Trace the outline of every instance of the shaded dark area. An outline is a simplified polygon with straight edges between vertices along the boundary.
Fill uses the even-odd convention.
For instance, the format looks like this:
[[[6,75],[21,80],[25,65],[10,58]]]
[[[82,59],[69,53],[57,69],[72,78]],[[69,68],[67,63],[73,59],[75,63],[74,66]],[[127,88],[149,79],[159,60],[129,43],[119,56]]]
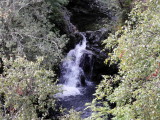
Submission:
[[[90,54],[88,53],[86,53],[83,55],[83,59],[81,61],[80,68],[81,66],[84,71],[84,75],[86,80],[92,80],[93,71],[93,67],[94,61],[93,56],[90,52]]]
[[[83,31],[90,30],[86,27],[91,25],[92,25],[92,24],[97,22],[101,19],[104,18],[108,18],[110,20],[112,15],[111,11],[106,8],[101,2],[94,0],[70,0],[69,4],[67,6],[68,10],[72,13],[71,15],[71,19],[70,19],[73,24],[77,27],[79,31]]]
[[[118,71],[118,67],[116,63],[114,65],[110,66],[105,64],[104,62],[105,60],[108,56],[108,54],[109,50],[105,49],[104,50],[104,45],[102,44],[103,40],[107,39],[107,38],[111,32],[111,30],[107,29],[99,29],[101,30],[93,31],[86,31],[86,35],[88,42],[87,49],[91,50],[93,53],[93,61],[94,61],[93,65],[93,69],[92,80],[97,82],[101,82],[99,81],[102,80],[102,75],[113,75],[117,73]]]
[[[0,58],[0,74],[2,74],[4,70],[4,64],[2,58]]]

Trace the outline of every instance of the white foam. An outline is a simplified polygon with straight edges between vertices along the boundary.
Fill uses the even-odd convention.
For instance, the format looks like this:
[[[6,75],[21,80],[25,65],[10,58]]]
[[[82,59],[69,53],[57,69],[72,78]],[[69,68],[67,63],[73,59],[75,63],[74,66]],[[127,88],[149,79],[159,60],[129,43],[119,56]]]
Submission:
[[[61,89],[62,89],[62,92],[57,94],[56,95],[57,98],[63,98],[68,96],[72,96],[81,95],[80,88],[70,86],[66,85],[63,85]]]
[[[62,76],[65,81],[64,85],[69,86],[67,87],[72,87],[67,89],[72,89],[74,89],[72,88],[77,86],[77,83],[78,85],[80,81],[80,77],[83,73],[83,72],[82,68],[78,65],[80,65],[81,59],[84,53],[83,51],[86,51],[86,39],[84,35],[82,34],[81,34],[83,38],[82,43],[80,41],[79,45],[78,43],[74,49],[70,50],[68,54],[67,55],[66,59],[64,60],[62,65],[63,67],[62,69],[66,70],[65,71],[63,75]]]
[[[63,81],[62,92],[63,93],[58,93],[56,96],[60,98],[65,98],[63,97],[70,96],[81,95],[81,88],[76,86],[81,85],[81,77],[84,76],[84,72],[82,68],[80,66],[81,60],[83,57],[83,55],[86,51],[87,53],[86,46],[86,42],[87,44],[86,38],[81,32],[80,34],[82,35],[83,39],[81,42],[76,45],[74,49],[70,50],[66,57],[67,58],[63,61],[62,68],[61,67],[62,71],[61,80]],[[89,82],[88,84],[90,84]]]

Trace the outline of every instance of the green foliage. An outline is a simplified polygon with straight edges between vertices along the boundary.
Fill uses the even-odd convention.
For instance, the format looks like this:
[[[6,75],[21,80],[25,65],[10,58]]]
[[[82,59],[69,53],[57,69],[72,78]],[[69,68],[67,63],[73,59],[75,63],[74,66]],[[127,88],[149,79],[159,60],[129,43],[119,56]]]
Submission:
[[[107,4],[107,8],[111,10],[116,9],[120,9],[119,2],[118,0],[97,0],[105,4],[106,6]]]
[[[0,44],[0,48],[1,54],[5,55],[8,57],[12,54],[21,54],[26,55],[28,59],[34,60],[38,54],[45,57],[44,61],[45,65],[50,66],[51,66],[58,63],[62,58],[62,49],[67,41],[67,39],[64,35],[60,36],[59,33],[55,27],[55,25],[50,23],[48,18],[50,13],[52,12],[52,6],[48,3],[43,0],[24,0],[26,1],[19,0],[15,2],[13,1],[6,0],[2,0],[0,3]]]
[[[108,19],[109,18],[102,18],[102,20],[97,22],[98,23],[93,23],[96,25],[92,25],[90,26],[91,28],[94,27],[97,29],[99,29],[103,27],[104,28],[106,28],[113,31],[117,30],[121,26],[123,17],[124,10],[121,7],[118,0],[97,0],[101,3],[100,6],[103,10],[105,7],[106,11],[110,12],[108,14],[108,16],[112,17]]]
[[[17,57],[14,61],[12,60],[3,59],[5,66],[5,71],[3,75],[4,76],[0,76],[0,92],[4,97],[3,96],[4,101],[1,105],[0,117],[4,119],[17,120],[25,120],[38,119],[38,114],[42,114],[42,119],[49,114],[47,109],[51,108],[55,111],[55,98],[52,96],[58,92],[58,88],[56,84],[56,80],[53,81],[55,75],[52,71],[44,69],[45,68],[40,67],[40,64],[43,59],[42,57],[37,58],[37,62],[30,62],[24,58],[20,57]]]
[[[131,6],[131,3],[135,0],[118,0],[120,5],[122,8],[127,8],[128,10]]]
[[[52,1],[44,0],[1,0],[0,3],[0,59],[4,60],[0,62],[0,72],[4,74],[0,76],[0,119],[19,120],[31,120],[45,119],[49,114],[49,108],[56,112],[55,103],[56,100],[53,96],[59,91],[56,83],[56,79],[55,75],[51,69],[60,62],[63,56],[62,53],[66,43],[69,39],[64,35],[60,35],[58,30],[55,26],[55,24],[50,22],[51,13],[55,14],[57,13],[53,13],[53,9],[58,9],[59,5],[66,5],[68,1],[64,0],[56,0]],[[3,64],[4,62],[4,73],[3,70]],[[16,57],[20,55],[22,57]],[[43,60],[42,57],[36,56],[43,56]],[[43,68],[47,68],[47,70]]]
[[[59,7],[63,5],[67,5],[69,1],[70,0],[50,0],[47,2],[50,2],[52,6],[57,7]]]
[[[124,26],[122,30],[118,31],[115,35],[111,35],[105,42],[106,48],[110,48],[111,53],[109,58],[105,61],[106,63],[110,62],[110,64],[117,62],[119,62],[119,74],[113,77],[108,76],[104,76],[104,79],[98,87],[96,94],[96,98],[90,106],[94,112],[91,118],[98,120],[102,120],[107,119],[107,115],[111,114],[115,117],[111,118],[114,120],[156,120],[160,119],[160,73],[159,75],[160,69],[160,17],[160,0],[151,0],[145,4],[140,2],[134,7],[129,16],[129,21],[126,22],[127,26]],[[109,106],[113,104],[117,105],[114,108]]]
[[[68,111],[70,112],[67,114],[65,114],[58,119],[62,120],[82,120],[81,116],[80,115],[81,113],[76,111],[72,109]]]
[[[58,64],[61,60],[63,56],[62,54],[64,46],[68,40],[65,35],[60,35],[54,24],[49,21],[49,17],[52,12],[53,7],[57,8],[56,4],[52,6],[48,1],[42,0],[18,0],[14,1],[10,0],[1,0],[0,3],[0,59],[2,58],[5,67],[3,75],[0,76],[0,93],[1,95],[0,100],[1,104],[0,109],[0,119],[21,120],[42,119],[46,118],[49,114],[49,109],[56,111],[55,106],[56,106],[55,102],[56,100],[53,96],[59,91],[56,82],[55,74],[50,70],[53,66]],[[53,2],[57,3],[62,4],[62,1],[58,0]],[[2,65],[0,65],[1,72],[3,70]],[[48,70],[44,69],[44,65]],[[15,57],[20,55],[22,57]],[[44,56],[42,57],[38,57],[36,56]],[[35,62],[27,61],[31,60]]]

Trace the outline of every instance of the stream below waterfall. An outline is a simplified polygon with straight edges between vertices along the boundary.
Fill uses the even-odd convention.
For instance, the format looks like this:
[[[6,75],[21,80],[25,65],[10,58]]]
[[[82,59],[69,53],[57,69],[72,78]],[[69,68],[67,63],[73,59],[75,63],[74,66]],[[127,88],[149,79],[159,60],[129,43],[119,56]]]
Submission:
[[[67,110],[69,110],[73,108],[74,110],[79,111],[81,112],[81,116],[82,118],[86,118],[90,116],[92,112],[90,109],[86,109],[85,111],[86,106],[84,105],[87,103],[93,102],[92,101],[94,97],[93,94],[95,91],[95,84],[91,84],[93,85],[85,88],[84,87],[81,95],[79,95],[67,96],[63,98],[60,98],[60,104],[61,104],[63,108],[67,108]]]
[[[93,62],[92,56],[93,56],[92,52],[86,49],[87,43],[87,41],[85,35],[82,33],[78,33],[82,36],[82,40],[75,46],[75,48],[69,51],[66,57],[62,63],[61,68],[60,85],[62,85],[62,90],[63,92],[58,94],[57,97],[58,97],[63,108],[72,109],[72,108],[77,111],[81,111],[82,113],[82,118],[85,118],[90,116],[91,114],[91,110],[87,109],[88,110],[83,110],[86,108],[85,104],[91,102],[93,98],[93,93],[95,92],[95,88],[96,84],[92,82],[91,77],[92,79],[93,64],[94,60]]]

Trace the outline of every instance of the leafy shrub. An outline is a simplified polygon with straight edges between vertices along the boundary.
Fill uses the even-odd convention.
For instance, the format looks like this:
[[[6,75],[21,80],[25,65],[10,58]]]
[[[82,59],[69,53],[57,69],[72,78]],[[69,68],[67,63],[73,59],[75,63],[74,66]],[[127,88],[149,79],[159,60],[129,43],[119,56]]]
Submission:
[[[10,54],[19,54],[26,55],[28,59],[32,60],[36,60],[35,59],[37,55],[44,56],[44,64],[48,67],[52,66],[58,63],[62,58],[63,46],[64,48],[66,41],[67,43],[67,39],[65,35],[59,35],[59,31],[56,29],[54,24],[50,23],[49,18],[48,20],[49,15],[52,11],[52,7],[49,3],[44,0],[24,0],[26,1],[19,0],[15,1],[3,0],[0,3],[0,48],[1,54],[5,55],[9,58]]]
[[[58,92],[58,88],[56,84],[56,81],[54,77],[55,75],[52,71],[44,69],[45,68],[40,67],[40,64],[43,59],[42,57],[38,57],[37,62],[30,62],[24,58],[20,57],[17,57],[14,61],[12,60],[3,59],[5,66],[5,71],[1,77],[0,75],[0,83],[1,103],[0,118],[2,119],[21,120],[25,120],[38,119],[38,117],[42,117],[41,119],[45,118],[48,114],[49,116],[49,111],[47,110],[51,109],[55,110],[55,103],[56,99],[52,96]]]
[[[72,109],[68,111],[70,112],[67,114],[66,113],[58,119],[62,120],[82,120],[81,116],[80,115],[81,113],[76,111]]]
[[[111,64],[119,61],[119,74],[115,76],[104,76],[104,79],[98,87],[96,94],[96,100],[95,98],[90,106],[94,112],[91,118],[101,120],[107,119],[109,114],[113,114],[113,120],[156,120],[160,119],[160,74],[159,75],[160,67],[160,55],[159,57],[160,49],[160,13],[159,15],[160,9],[160,0],[151,0],[144,4],[140,2],[134,7],[129,16],[130,20],[126,22],[127,26],[124,26],[122,30],[117,32],[115,35],[112,35],[105,41],[106,47],[113,51],[110,56],[105,62],[107,63],[111,60]]]

